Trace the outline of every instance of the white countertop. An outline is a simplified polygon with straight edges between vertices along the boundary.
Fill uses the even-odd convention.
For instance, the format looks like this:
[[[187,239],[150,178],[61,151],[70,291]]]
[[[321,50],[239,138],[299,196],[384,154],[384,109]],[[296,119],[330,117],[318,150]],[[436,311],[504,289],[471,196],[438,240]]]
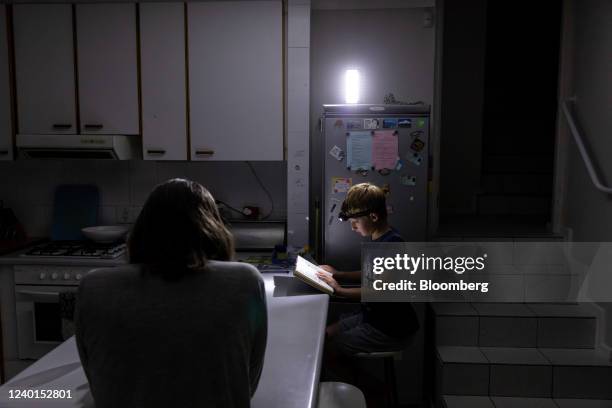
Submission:
[[[251,402],[252,408],[298,408],[315,407],[317,394],[329,297],[323,294],[299,295],[284,297],[275,297],[274,277],[268,274],[264,276],[268,306],[268,338],[263,370],[257,390]],[[79,359],[74,336],[73,336],[5,384],[0,389],[0,408],[36,407],[81,408],[94,407],[86,378]],[[9,400],[10,389],[72,390],[72,399],[68,400],[39,399],[25,400]]]

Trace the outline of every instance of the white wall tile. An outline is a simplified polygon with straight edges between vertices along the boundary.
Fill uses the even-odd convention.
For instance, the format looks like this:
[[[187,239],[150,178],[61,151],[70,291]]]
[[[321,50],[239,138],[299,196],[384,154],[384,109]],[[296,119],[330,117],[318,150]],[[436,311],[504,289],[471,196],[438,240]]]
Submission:
[[[130,180],[129,163],[124,161],[105,161],[101,160],[96,162],[95,169],[95,182],[98,186],[100,191],[100,202],[104,205],[130,205]]]
[[[146,161],[132,161],[129,163],[130,173],[130,199],[132,205],[142,205],[146,200],[153,189],[158,183],[156,162]]]
[[[17,202],[15,192],[15,186],[16,176],[12,162],[8,162],[0,161],[0,198],[4,203],[5,207],[15,206]]]
[[[98,212],[98,223],[101,225],[113,225],[117,223],[117,215],[115,206],[100,206]]]
[[[49,235],[51,229],[52,211],[52,206],[47,206],[38,205],[34,206],[26,206],[15,208],[13,209],[18,219],[22,224],[26,232],[29,237],[40,237]]]
[[[16,191],[19,203],[30,206],[37,205],[53,205],[53,195],[56,185],[55,181],[61,173],[61,163],[57,161],[33,161],[27,165],[23,162],[18,162],[16,175],[15,173]]]
[[[59,184],[94,184],[100,189],[99,224],[114,224],[120,221],[118,211],[128,208],[130,224],[135,221],[152,189],[160,182],[177,177],[193,179],[207,187],[215,197],[237,207],[247,204],[258,205],[265,214],[270,207],[268,198],[255,179],[245,162],[165,162],[81,160],[51,161],[22,160],[0,163],[0,200],[4,201],[6,206],[13,209],[30,236],[49,236],[51,227],[54,193]],[[270,218],[274,220],[285,219],[287,215],[287,169],[285,161],[252,162],[258,175],[274,199],[274,211]]]
[[[157,172],[157,183],[162,183],[170,179],[177,178],[188,178],[188,168],[187,163],[183,162],[158,162],[156,166]]]

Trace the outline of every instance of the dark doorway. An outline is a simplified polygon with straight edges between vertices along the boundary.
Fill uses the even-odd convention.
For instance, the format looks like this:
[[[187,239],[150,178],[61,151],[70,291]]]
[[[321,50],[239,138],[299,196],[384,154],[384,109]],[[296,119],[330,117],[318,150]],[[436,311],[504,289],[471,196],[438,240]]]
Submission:
[[[553,164],[556,123],[561,13],[561,0],[547,2],[467,0],[459,2],[446,1],[444,7],[444,34],[441,127],[440,227],[438,235],[474,235],[509,236],[525,234],[548,234],[552,210]]]

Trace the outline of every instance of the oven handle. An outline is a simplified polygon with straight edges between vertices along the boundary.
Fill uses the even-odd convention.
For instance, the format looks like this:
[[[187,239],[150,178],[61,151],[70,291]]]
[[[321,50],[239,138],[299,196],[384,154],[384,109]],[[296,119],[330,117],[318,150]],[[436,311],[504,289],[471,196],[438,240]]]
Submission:
[[[59,292],[44,292],[40,291],[22,290],[17,290],[16,293],[18,294],[34,296],[58,297],[59,297]]]

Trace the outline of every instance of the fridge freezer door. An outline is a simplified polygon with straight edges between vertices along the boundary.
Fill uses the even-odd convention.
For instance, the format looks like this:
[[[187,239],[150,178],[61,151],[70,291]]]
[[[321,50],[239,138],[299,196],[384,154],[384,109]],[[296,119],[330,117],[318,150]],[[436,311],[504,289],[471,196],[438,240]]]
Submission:
[[[369,237],[362,237],[352,230],[349,222],[339,222],[338,215],[346,193],[342,188],[335,192],[334,188],[342,178],[351,179],[352,185],[364,182],[371,182],[380,187],[388,186],[387,205],[390,210],[388,221],[408,241],[425,241],[427,232],[428,166],[429,136],[429,117],[421,115],[417,116],[404,114],[396,116],[379,116],[352,115],[344,117],[334,115],[324,118],[323,153],[323,185],[321,215],[322,247],[322,261],[341,270],[359,270],[361,262],[361,242],[369,241]],[[348,170],[346,157],[348,132],[352,131],[347,126],[352,126],[372,118],[378,119],[381,128],[385,119],[408,119],[411,127],[377,130],[398,130],[398,155],[403,164],[400,170],[393,170],[384,175],[374,170],[370,170],[364,175]],[[345,154],[343,160],[338,160],[338,148]],[[354,131],[364,131],[357,127]]]

